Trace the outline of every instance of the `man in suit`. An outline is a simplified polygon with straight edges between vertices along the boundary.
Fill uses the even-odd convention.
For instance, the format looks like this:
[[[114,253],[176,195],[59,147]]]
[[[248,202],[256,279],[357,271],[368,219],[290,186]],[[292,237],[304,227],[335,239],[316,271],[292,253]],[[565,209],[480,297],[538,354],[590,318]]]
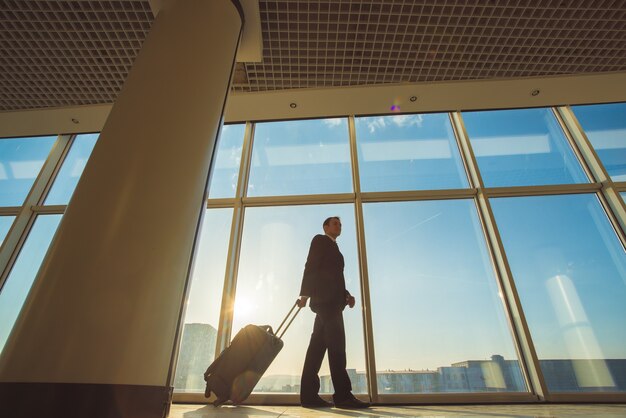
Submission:
[[[333,405],[322,399],[318,394],[320,387],[319,372],[326,350],[328,354],[331,376],[335,392],[333,396],[334,405],[339,408],[367,408],[369,404],[356,399],[351,392],[352,388],[346,369],[345,333],[342,313],[346,305],[354,308],[355,298],[345,289],[344,268],[344,260],[335,240],[341,233],[341,220],[337,217],[329,217],[323,223],[324,235],[316,235],[312,240],[303,275],[298,306],[304,307],[310,297],[310,309],[316,313],[314,326],[304,364],[301,381],[301,404],[305,407],[329,407]]]

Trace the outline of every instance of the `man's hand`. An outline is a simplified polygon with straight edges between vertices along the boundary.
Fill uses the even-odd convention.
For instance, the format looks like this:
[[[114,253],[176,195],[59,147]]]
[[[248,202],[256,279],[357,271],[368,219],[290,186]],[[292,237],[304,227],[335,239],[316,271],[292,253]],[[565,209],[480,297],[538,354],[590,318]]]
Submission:
[[[351,295],[346,295],[346,304],[351,308],[353,308],[355,305],[355,297]]]
[[[308,298],[307,296],[300,296],[300,298],[296,300],[296,305],[301,308],[304,308],[306,305]]]

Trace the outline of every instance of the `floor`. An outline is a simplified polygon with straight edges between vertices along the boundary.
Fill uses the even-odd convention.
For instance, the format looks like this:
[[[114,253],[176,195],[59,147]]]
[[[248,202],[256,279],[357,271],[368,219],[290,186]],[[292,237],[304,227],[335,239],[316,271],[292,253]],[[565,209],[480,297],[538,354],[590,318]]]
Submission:
[[[626,417],[626,404],[563,404],[541,405],[452,405],[390,406],[377,406],[364,410],[344,410],[332,408],[322,409],[308,409],[297,406],[224,406],[216,408],[211,405],[185,404],[173,404],[168,418],[244,418],[249,417],[270,418],[274,417],[287,418],[293,417],[310,418],[316,417],[341,418],[355,418],[360,417],[371,418],[382,417],[386,418],[397,417],[403,418],[412,417],[478,417],[501,418],[543,418],[588,417],[609,418]]]

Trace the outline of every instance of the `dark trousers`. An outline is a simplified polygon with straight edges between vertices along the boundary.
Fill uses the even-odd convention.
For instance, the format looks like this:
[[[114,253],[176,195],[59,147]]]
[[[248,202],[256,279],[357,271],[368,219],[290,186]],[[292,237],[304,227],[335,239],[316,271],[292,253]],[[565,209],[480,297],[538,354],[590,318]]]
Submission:
[[[351,383],[346,370],[346,353],[345,332],[342,311],[332,313],[320,313],[316,315],[314,326],[304,364],[301,381],[301,401],[311,401],[317,397],[320,387],[320,380],[318,374],[326,351],[328,350],[328,357],[332,380],[335,392],[334,397],[335,402],[345,400],[351,392]]]

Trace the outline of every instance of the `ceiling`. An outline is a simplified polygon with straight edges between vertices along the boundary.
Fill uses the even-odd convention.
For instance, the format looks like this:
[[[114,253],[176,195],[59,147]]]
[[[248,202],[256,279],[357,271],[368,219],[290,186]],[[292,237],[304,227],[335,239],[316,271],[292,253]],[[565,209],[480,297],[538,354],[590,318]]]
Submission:
[[[626,71],[626,0],[425,0],[331,1],[259,0],[263,47],[263,62],[237,63],[233,91],[248,92],[306,88],[483,79],[499,79],[567,74],[584,74]],[[0,0],[0,111],[113,103],[154,20],[149,1],[123,1]]]

